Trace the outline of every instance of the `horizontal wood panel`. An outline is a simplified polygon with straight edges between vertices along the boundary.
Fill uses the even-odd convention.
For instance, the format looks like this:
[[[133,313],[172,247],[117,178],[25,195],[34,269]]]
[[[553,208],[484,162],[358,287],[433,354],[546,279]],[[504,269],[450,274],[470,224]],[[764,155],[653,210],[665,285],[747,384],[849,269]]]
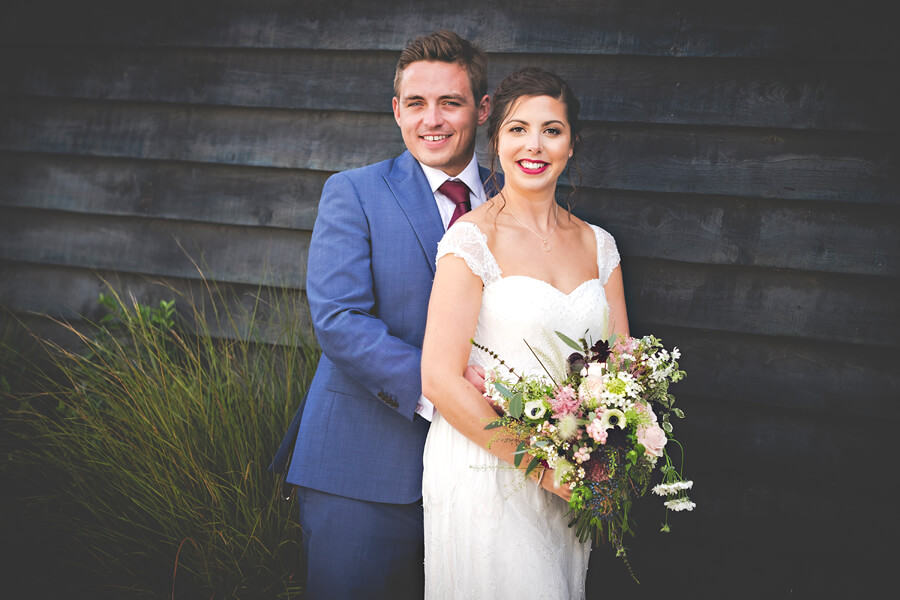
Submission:
[[[626,257],[622,262],[630,318],[652,328],[663,325],[846,343],[867,344],[896,348],[900,339],[900,305],[897,301],[900,283],[897,279],[811,273],[770,269],[700,265]]]
[[[82,155],[159,159],[255,166],[297,168],[337,171],[360,166],[400,154],[404,149],[399,130],[392,116],[370,114],[172,106],[157,104],[79,103],[59,101],[0,106],[5,114],[0,114],[0,149],[8,149]]]
[[[898,118],[890,100],[900,89],[893,65],[875,63],[864,69],[850,63],[781,62],[714,59],[645,58],[629,56],[561,56],[500,54],[489,58],[489,91],[507,74],[522,66],[540,66],[558,73],[570,83],[582,102],[581,119],[614,122],[632,122],[760,127],[836,129],[878,131],[897,128]],[[46,47],[27,50],[23,57],[10,53],[0,60],[11,95],[79,98],[302,109],[389,112],[397,52],[259,51],[250,50],[126,49],[112,53],[106,49]]]
[[[826,132],[773,131],[769,130],[747,131],[627,126],[592,124],[583,132],[582,142],[576,156],[583,175],[583,184],[590,187],[667,192],[734,195],[799,200],[805,199],[900,204],[900,165],[893,137],[885,135],[833,135]]]
[[[900,422],[900,405],[891,399],[900,397],[900,372],[892,368],[900,359],[900,347],[889,348],[828,341],[810,341],[761,335],[729,333],[652,323],[652,315],[639,314],[632,310],[630,316],[632,335],[656,334],[670,350],[677,346],[683,355],[679,363],[688,376],[670,389],[689,416],[698,411],[706,411],[709,403],[728,406],[736,401],[759,412],[783,409],[808,412],[817,420],[828,420],[845,415],[849,397],[855,409],[865,414],[877,414],[885,420]],[[836,360],[836,344],[839,348],[840,360]]]
[[[145,158],[335,171],[360,166],[399,154],[404,147],[393,117],[379,114],[186,107],[152,104],[129,104],[49,100],[29,103],[11,102],[0,115],[0,149],[105,156]],[[892,137],[885,135],[787,131],[696,130],[678,127],[618,125],[591,123],[586,126],[578,156],[585,186],[616,189],[856,202],[900,204],[900,171]],[[485,147],[482,130],[479,147]]]
[[[725,265],[741,265],[839,273],[899,277],[900,273],[900,207],[818,202],[799,202],[788,204],[776,201],[730,197],[635,193],[582,189],[575,196],[573,210],[577,215],[610,231],[615,237],[620,253],[631,256]],[[565,205],[570,188],[561,188],[558,200]]]
[[[735,198],[612,192],[584,188],[576,197],[576,214],[613,232],[622,255],[700,263],[773,267],[826,272],[900,276],[900,212],[893,207],[830,203],[811,203],[785,206],[771,201]],[[55,209],[75,212],[312,230],[321,189],[328,174],[316,171],[243,167],[211,164],[100,158],[42,154],[0,153],[0,206]],[[558,195],[563,203],[569,191],[566,187]]]
[[[896,279],[829,275],[734,267],[719,267],[626,257],[623,263],[630,314],[639,322],[714,330],[897,346],[900,306],[896,301]],[[309,232],[238,227],[14,209],[0,210],[0,258],[51,264],[190,278],[199,276],[185,252],[202,263],[207,277],[228,282],[275,285],[301,289],[304,281]]]
[[[835,344],[831,342],[808,342],[783,336],[776,338],[757,335],[726,333],[649,323],[632,309],[632,331],[637,335],[652,333],[660,337],[669,349],[676,346],[682,351],[681,365],[689,377],[671,388],[680,406],[691,416],[697,412],[705,412],[707,402],[726,404],[740,402],[764,413],[783,409],[812,411],[820,419],[834,419],[845,414],[848,398],[852,398],[855,410],[867,414],[877,414],[884,419],[900,421],[900,407],[889,399],[900,396],[900,373],[890,367],[900,359],[900,349],[841,343],[841,361],[835,360]],[[83,268],[8,261],[0,264],[0,304],[18,311],[37,311],[73,319],[81,315],[98,318],[97,297],[104,287],[96,272]],[[103,271],[104,278],[123,282],[115,288],[132,291],[144,303],[154,304],[160,300],[174,297],[167,288],[157,283],[158,277],[122,272],[116,275]],[[194,279],[170,279],[165,281],[181,293],[192,292],[196,298],[203,297],[201,283]],[[239,290],[240,297],[251,297],[256,287],[220,282],[222,286]]]
[[[197,326],[197,315],[203,315],[204,328],[216,337],[228,339],[248,339],[283,344],[315,343],[305,295],[302,291],[195,279],[161,278],[128,273],[34,264],[0,260],[0,306],[18,313],[18,317],[45,317],[29,320],[37,329],[38,334],[57,341],[61,336],[63,329],[50,323],[51,319],[63,320],[80,331],[87,332],[89,323],[96,323],[109,312],[98,303],[99,294],[117,293],[128,305],[135,300],[142,304],[155,307],[163,300],[175,300],[175,308],[187,323]]]
[[[11,43],[59,43],[81,45],[159,45],[168,46],[363,49],[400,50],[412,37],[441,28],[453,29],[488,50],[542,53],[632,54],[691,56],[837,57],[862,58],[895,55],[896,43],[888,27],[887,8],[883,3],[860,10],[846,3],[779,2],[772,0],[742,5],[689,1],[676,4],[659,0],[644,2],[579,0],[551,5],[535,0],[498,0],[488,4],[475,0],[373,3],[366,0],[317,0],[298,3],[275,0],[248,2],[158,2],[147,5],[100,0],[72,3],[37,0],[8,6],[0,35]]]
[[[16,209],[0,209],[0,259],[93,269],[111,270],[149,275],[196,279],[203,277],[227,283],[240,283],[304,289],[310,232],[306,231],[217,225],[148,219],[140,219]]]
[[[237,225],[251,225],[312,230],[320,194],[328,173],[312,171],[126,159],[97,158],[48,154],[0,153],[0,205],[51,209],[106,215],[136,216]]]

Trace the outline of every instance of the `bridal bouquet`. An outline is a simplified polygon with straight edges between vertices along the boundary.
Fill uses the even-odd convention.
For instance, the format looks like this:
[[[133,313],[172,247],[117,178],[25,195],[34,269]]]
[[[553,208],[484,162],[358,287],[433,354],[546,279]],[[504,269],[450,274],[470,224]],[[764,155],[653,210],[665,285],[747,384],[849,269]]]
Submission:
[[[662,530],[668,531],[668,511],[692,510],[695,506],[686,495],[693,482],[685,480],[669,455],[669,448],[681,446],[672,435],[671,415],[683,419],[684,413],[674,406],[674,398],[669,392],[669,385],[686,376],[678,367],[679,352],[676,347],[670,354],[654,336],[638,338],[620,336],[590,345],[583,339],[578,343],[558,332],[558,336],[575,351],[568,358],[566,368],[556,370],[566,374],[563,380],[555,381],[548,370],[541,376],[519,376],[489,349],[471,342],[496,360],[498,364],[486,374],[485,395],[503,410],[503,416],[486,426],[490,429],[502,428],[517,443],[516,467],[526,455],[531,457],[526,473],[542,466],[553,468],[556,486],[568,486],[572,491],[570,506],[571,523],[582,543],[591,537],[611,542],[620,556],[625,557],[622,541],[626,532],[634,536],[630,511],[634,499],[646,493],[657,464],[661,463],[662,482],[652,488],[654,493],[665,497],[666,521]]]

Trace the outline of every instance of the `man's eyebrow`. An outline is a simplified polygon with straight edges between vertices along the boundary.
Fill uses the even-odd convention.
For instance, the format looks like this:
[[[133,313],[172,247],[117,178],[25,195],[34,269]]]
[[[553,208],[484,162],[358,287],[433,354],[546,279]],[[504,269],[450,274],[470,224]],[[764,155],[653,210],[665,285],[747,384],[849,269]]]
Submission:
[[[458,101],[465,102],[466,96],[462,94],[447,94],[437,98],[440,100],[454,100]],[[426,98],[423,96],[418,94],[414,94],[403,97],[403,101],[419,100],[423,100]]]

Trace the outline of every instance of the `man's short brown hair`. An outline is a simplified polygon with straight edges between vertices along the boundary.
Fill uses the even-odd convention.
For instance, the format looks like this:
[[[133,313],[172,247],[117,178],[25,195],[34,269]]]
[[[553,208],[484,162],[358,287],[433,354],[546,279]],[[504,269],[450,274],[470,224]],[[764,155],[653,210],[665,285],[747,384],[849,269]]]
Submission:
[[[404,69],[412,63],[420,61],[435,61],[459,64],[462,68],[466,70],[476,104],[487,94],[487,57],[484,51],[450,30],[440,30],[424,36],[417,38],[408,44],[401,53],[396,69],[394,83],[394,95],[399,98],[400,94],[400,83]]]

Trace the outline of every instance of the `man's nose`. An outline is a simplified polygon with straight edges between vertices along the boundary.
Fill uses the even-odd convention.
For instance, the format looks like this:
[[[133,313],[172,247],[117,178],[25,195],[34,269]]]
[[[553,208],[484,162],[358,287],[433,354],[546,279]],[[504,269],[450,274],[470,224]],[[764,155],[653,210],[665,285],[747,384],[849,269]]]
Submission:
[[[443,122],[443,118],[441,109],[439,105],[434,105],[426,108],[424,119],[424,124],[428,127],[433,127],[440,126]]]

